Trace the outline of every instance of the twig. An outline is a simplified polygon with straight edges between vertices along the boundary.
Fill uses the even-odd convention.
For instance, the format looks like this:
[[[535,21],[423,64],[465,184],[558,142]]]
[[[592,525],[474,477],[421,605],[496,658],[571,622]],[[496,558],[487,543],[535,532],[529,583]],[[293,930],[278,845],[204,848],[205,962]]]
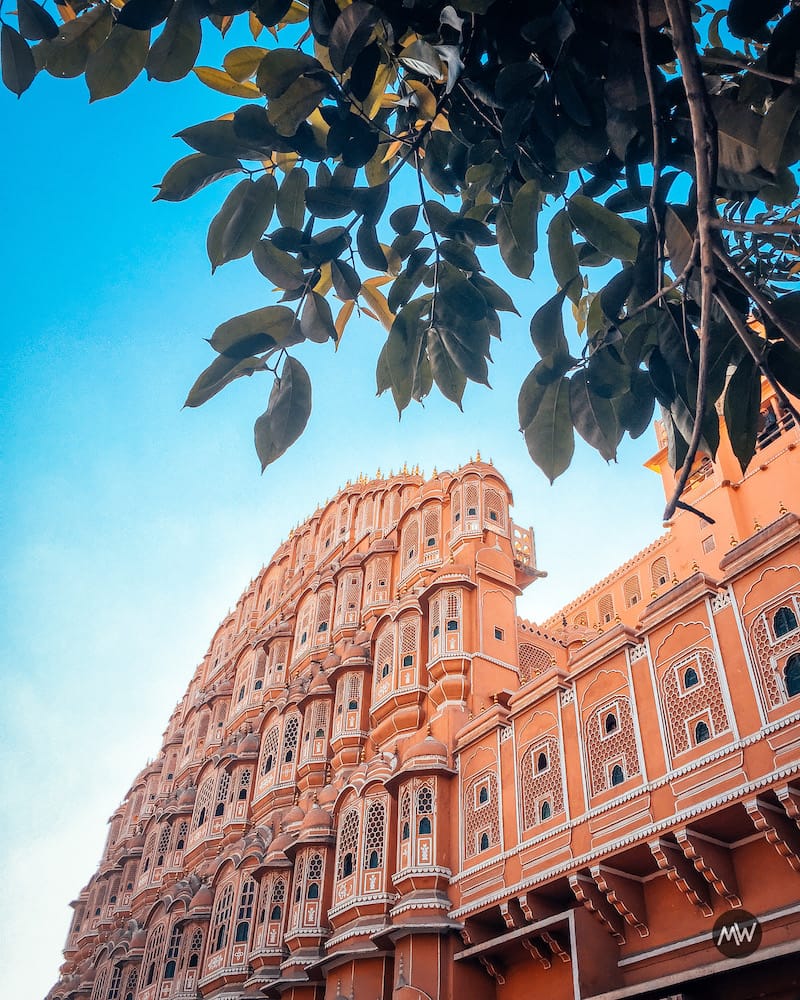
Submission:
[[[666,294],[675,289],[685,281],[695,265],[695,260],[699,244],[697,237],[695,236],[690,254],[686,264],[680,274],[672,281],[667,285],[663,287],[653,296],[628,313],[625,318],[630,319],[636,316],[661,300]]]
[[[648,22],[646,5],[649,0],[636,0],[637,15],[641,49],[649,103],[653,146],[653,157],[652,161],[653,175],[650,193],[649,206],[656,241],[655,268],[656,287],[660,288],[663,283],[663,237],[660,213],[658,209],[658,188],[661,172],[661,133],[656,96],[648,31]]]
[[[712,113],[695,42],[693,27],[686,0],[666,0],[665,5],[672,33],[674,47],[681,66],[683,84],[687,99],[693,138],[697,201],[701,291],[700,304],[698,383],[694,425],[686,456],[677,478],[673,493],[665,508],[664,520],[671,519],[690,475],[702,436],[702,427],[706,409],[709,356],[709,329],[715,281],[714,268],[714,230],[710,223],[715,214],[714,190],[717,164],[717,137],[716,122]]]
[[[716,300],[753,359],[774,391],[782,406],[792,414],[796,421],[800,424],[800,412],[791,402],[783,389],[776,380],[765,360],[763,351],[759,352],[753,343],[753,334],[747,327],[740,314],[731,304],[723,292],[716,290],[715,295]]]
[[[753,283],[742,269],[734,266],[727,255],[721,248],[717,247],[714,252],[726,269],[739,283],[747,294],[758,307],[764,316],[771,321],[782,334],[795,348],[800,349],[800,338],[788,329],[782,318],[775,311],[772,304]]]
[[[737,222],[731,221],[724,218],[717,218],[712,220],[712,225],[715,229],[762,235],[800,235],[800,225],[788,223],[759,223]]]
[[[749,64],[746,61],[733,58],[703,54],[701,58],[706,61],[716,64],[732,66],[737,69],[741,69],[763,78],[787,84],[792,85],[799,81],[797,77],[789,77],[772,73]]]

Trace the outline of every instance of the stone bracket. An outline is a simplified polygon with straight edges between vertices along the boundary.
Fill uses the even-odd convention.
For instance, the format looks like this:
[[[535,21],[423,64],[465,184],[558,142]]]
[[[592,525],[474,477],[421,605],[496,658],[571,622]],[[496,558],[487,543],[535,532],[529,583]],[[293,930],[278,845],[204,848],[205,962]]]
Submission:
[[[679,845],[663,838],[657,838],[648,844],[659,869],[665,872],[669,880],[675,884],[678,889],[692,905],[698,907],[705,917],[713,916],[713,908],[710,903],[708,884],[685,855]]]
[[[624,922],[618,911],[610,904],[604,892],[600,890],[593,878],[586,874],[577,873],[569,876],[569,884],[577,900],[582,903],[587,910],[592,913],[605,928],[614,940],[620,945],[625,944]]]
[[[789,818],[783,808],[774,806],[759,797],[744,801],[745,808],[755,827],[788,863],[795,872],[800,872],[800,832],[796,822]]]
[[[564,946],[555,933],[548,931],[541,931],[540,936],[550,949],[553,955],[557,957],[564,963],[569,963],[571,960],[569,949]]]
[[[543,949],[539,944],[539,939],[534,937],[530,939],[522,939],[521,943],[524,948],[534,959],[538,961],[545,970],[549,969],[552,965],[547,949]]]
[[[774,789],[777,796],[788,816],[800,827],[800,789],[795,788],[787,784],[787,785]]]
[[[500,985],[505,984],[505,978],[492,959],[485,956],[479,956],[479,960],[481,964],[486,970],[489,975]]]
[[[705,838],[688,828],[684,828],[675,831],[676,838],[685,856],[693,865],[696,870],[723,900],[732,908],[741,907],[742,903],[739,892],[729,848]]]
[[[591,868],[591,875],[600,891],[604,893],[609,903],[629,926],[635,929],[641,938],[649,936],[649,929],[645,923],[646,911],[643,889],[640,881],[600,865],[596,865]]]

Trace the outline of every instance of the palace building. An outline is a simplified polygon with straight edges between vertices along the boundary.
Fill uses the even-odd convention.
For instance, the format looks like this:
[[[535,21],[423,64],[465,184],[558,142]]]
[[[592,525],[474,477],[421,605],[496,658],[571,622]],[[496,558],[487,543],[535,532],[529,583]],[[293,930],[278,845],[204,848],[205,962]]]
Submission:
[[[136,777],[112,817],[100,865],[76,900],[61,973],[47,1000],[447,1000],[681,998],[797,998],[800,987],[800,430],[766,389],[757,455],[744,477],[724,435],[716,458],[700,461],[683,497],[687,506],[650,546],[544,623],[519,618],[515,599],[538,578],[533,531],[513,523],[510,488],[493,465],[478,460],[426,479],[414,471],[351,483],[291,534],[223,621],[168,723],[158,755]],[[664,437],[650,465],[672,487]]]

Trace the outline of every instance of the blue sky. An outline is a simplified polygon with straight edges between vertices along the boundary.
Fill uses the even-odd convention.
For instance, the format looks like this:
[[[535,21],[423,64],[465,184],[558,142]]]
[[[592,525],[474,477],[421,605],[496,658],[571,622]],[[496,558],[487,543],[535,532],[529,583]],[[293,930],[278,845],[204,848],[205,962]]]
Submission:
[[[536,360],[527,330],[531,313],[553,290],[545,258],[531,283],[508,280],[524,318],[507,318],[490,376],[494,391],[468,386],[463,413],[437,396],[399,421],[389,396],[374,397],[374,367],[384,334],[373,322],[352,320],[339,351],[310,343],[296,352],[313,376],[314,414],[302,440],[262,477],[252,445],[252,421],[266,407],[267,379],[240,380],[200,410],[180,410],[187,389],[214,356],[204,340],[223,319],[274,301],[269,286],[246,261],[227,264],[212,279],[205,251],[205,229],[230,184],[224,181],[183,204],[152,203],[153,185],[187,149],[170,135],[236,105],[207,91],[193,78],[170,87],[140,80],[123,96],[89,106],[82,80],[60,82],[43,75],[20,101],[0,91],[2,220],[0,325],[4,350],[0,387],[6,430],[0,449],[2,488],[0,531],[6,594],[0,613],[0,743],[4,793],[0,799],[0,849],[5,881],[0,917],[0,992],[25,1000],[42,998],[56,978],[70,913],[67,906],[94,870],[105,838],[105,822],[140,767],[157,752],[162,730],[218,622],[291,527],[356,475],[420,463],[425,472],[460,465],[478,450],[505,474],[515,496],[515,521],[535,528],[539,565],[550,574],[521,601],[521,613],[540,620],[660,534],[661,482],[641,467],[655,445],[651,434],[621,450],[619,465],[609,466],[579,442],[573,466],[552,488],[530,461],[516,426],[517,387]]]

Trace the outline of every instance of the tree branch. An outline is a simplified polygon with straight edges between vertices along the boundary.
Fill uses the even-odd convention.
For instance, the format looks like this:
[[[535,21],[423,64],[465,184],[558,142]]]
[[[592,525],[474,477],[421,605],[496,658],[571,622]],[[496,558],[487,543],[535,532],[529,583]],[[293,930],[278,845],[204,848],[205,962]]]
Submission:
[[[770,80],[787,84],[792,85],[798,82],[798,78],[775,74],[749,64],[746,61],[707,54],[703,54],[702,59],[713,64],[725,65],[729,66],[752,73],[757,76]]]
[[[662,147],[661,134],[648,30],[648,22],[646,6],[648,0],[636,0],[638,27],[650,112],[653,149],[653,158],[652,162],[653,174],[649,202],[649,208],[655,235],[656,246],[655,263],[656,288],[661,288],[663,281],[663,239],[662,222],[658,204],[658,188],[661,172],[661,153]]]
[[[800,235],[800,225],[789,223],[761,223],[737,222],[723,218],[712,219],[712,225],[715,229],[760,235]]]
[[[687,99],[693,138],[697,203],[701,293],[700,304],[698,383],[693,432],[685,459],[678,475],[674,491],[665,509],[664,520],[671,519],[690,475],[702,436],[702,427],[706,408],[709,347],[709,328],[715,283],[714,264],[714,230],[711,223],[716,214],[714,197],[717,163],[717,138],[716,121],[711,110],[694,36],[694,32],[687,0],[664,0],[675,51],[681,67],[683,84]]]
[[[800,350],[800,338],[788,329],[784,321],[775,311],[772,304],[755,285],[744,272],[741,268],[735,267],[725,252],[716,246],[715,254],[725,267],[729,274],[737,280],[747,294],[757,306],[763,315],[779,330],[786,340],[792,344],[796,349]]]

